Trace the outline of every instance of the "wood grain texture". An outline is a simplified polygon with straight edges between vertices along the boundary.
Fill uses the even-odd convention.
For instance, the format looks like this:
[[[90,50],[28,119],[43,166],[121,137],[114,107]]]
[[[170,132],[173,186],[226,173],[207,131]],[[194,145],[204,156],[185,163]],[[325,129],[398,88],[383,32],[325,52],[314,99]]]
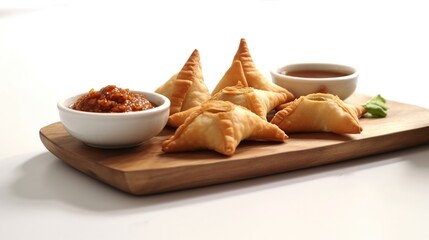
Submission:
[[[54,123],[40,129],[40,138],[47,149],[56,156],[73,167],[92,177],[123,191],[136,195],[146,195],[170,191],[204,186],[279,173],[341,161],[405,148],[429,142],[429,110],[424,108],[392,101],[388,101],[389,110],[388,117],[377,119],[361,119],[363,130],[361,134],[347,135],[341,135],[326,133],[289,134],[289,138],[283,143],[259,142],[245,141],[241,142],[233,156],[226,157],[213,151],[199,151],[183,153],[162,153],[160,144],[175,131],[167,127],[157,136],[137,147],[125,149],[99,149],[87,146],[69,135],[60,122]],[[356,94],[347,100],[351,103],[362,104],[370,97],[364,95]]]

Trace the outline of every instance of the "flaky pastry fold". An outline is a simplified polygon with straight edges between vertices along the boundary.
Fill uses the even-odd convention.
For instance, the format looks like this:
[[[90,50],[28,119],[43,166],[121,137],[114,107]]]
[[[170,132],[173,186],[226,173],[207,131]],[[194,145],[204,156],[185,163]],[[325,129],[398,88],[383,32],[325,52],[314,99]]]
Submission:
[[[197,106],[206,101],[210,98],[210,94],[204,81],[199,53],[197,49],[195,49],[190,56],[180,71],[174,75],[162,85],[154,91],[168,97],[171,103],[170,108],[170,115]]]
[[[186,120],[169,139],[165,140],[162,144],[162,150],[165,152],[177,152],[190,151],[204,149],[209,149],[228,156],[234,154],[236,148],[242,140],[275,141],[282,142],[288,137],[285,133],[275,125],[264,120],[260,117],[247,109],[227,101],[209,100],[203,104],[189,116]]]
[[[291,101],[295,99],[294,95],[291,92],[284,88],[279,86],[272,82],[266,79],[265,75],[260,72],[257,68],[253,60],[248,47],[246,40],[242,38],[236,53],[233,59],[233,63],[238,60],[240,61],[242,66],[244,75],[249,86],[258,89],[277,92],[281,92],[287,94],[288,97],[287,102]]]
[[[277,112],[270,122],[278,126],[287,133],[302,132],[331,132],[341,134],[353,134],[360,133],[362,130],[359,120],[364,111],[362,106],[353,105],[345,103],[337,96],[331,94],[319,93],[314,93],[299,98],[289,103],[283,104],[283,109]]]

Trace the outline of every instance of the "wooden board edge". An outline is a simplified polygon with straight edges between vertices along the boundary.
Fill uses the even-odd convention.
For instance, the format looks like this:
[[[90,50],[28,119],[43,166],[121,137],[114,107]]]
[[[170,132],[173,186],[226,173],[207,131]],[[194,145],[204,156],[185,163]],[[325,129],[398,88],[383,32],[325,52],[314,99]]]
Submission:
[[[41,141],[48,151],[58,158],[73,168],[83,173],[88,176],[112,187],[116,189],[124,192],[133,194],[130,188],[125,175],[122,171],[114,170],[116,169],[107,168],[101,165],[95,166],[97,164],[93,162],[86,161],[86,165],[91,167],[85,167],[85,164],[78,164],[69,157],[70,155],[64,154],[67,152],[72,153],[66,149],[62,148],[57,144],[54,143],[45,135],[43,130],[56,123],[54,123],[44,127],[39,130],[39,136]],[[110,177],[104,177],[107,173]],[[111,176],[114,176],[113,179]]]
[[[239,161],[235,161],[192,166],[185,169],[175,168],[169,168],[156,171],[134,172],[124,173],[127,183],[140,182],[141,177],[145,178],[145,184],[138,186],[129,186],[129,193],[140,196],[145,196],[168,192],[195,188],[244,180],[278,174],[286,173],[292,171],[326,165],[345,161],[408,148],[429,143],[429,126],[396,133],[392,133],[388,135],[390,140],[386,142],[382,135],[349,143],[347,148],[344,148],[334,156],[328,155],[333,153],[324,150],[330,147],[326,146],[312,149],[312,151],[317,152],[318,159],[303,157],[300,151],[280,153],[270,156],[268,160],[264,157],[246,159]],[[200,177],[196,183],[190,179],[187,181],[181,181],[181,175],[187,175],[194,176],[198,173]],[[349,152],[350,148],[357,149],[366,149],[358,154]],[[225,168],[221,179],[214,171],[218,171]],[[415,139],[412,141],[402,141],[411,137]],[[242,165],[246,165],[247,171],[242,171]],[[301,160],[298,164],[294,163],[297,159]],[[284,158],[289,158],[294,160],[288,161]],[[384,142],[379,140],[383,138]]]

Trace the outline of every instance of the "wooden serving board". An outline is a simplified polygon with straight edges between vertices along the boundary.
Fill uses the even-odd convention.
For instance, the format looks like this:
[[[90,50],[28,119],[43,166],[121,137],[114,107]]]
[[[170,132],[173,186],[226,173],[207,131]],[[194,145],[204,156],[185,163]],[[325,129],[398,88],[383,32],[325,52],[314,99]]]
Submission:
[[[386,118],[375,119],[365,118],[361,119],[363,130],[361,134],[347,135],[341,135],[326,133],[289,134],[289,139],[282,143],[242,141],[233,156],[227,157],[210,150],[181,153],[162,153],[160,143],[174,133],[174,129],[167,127],[157,136],[137,147],[125,149],[99,149],[87,146],[69,135],[60,122],[43,127],[40,131],[40,136],[43,143],[49,151],[73,167],[92,177],[123,191],[137,195],[145,195],[222,183],[279,173],[331,163],[409,147],[429,142],[429,110],[424,108],[392,101],[388,101],[389,110]],[[354,94],[347,102],[359,104],[364,103],[370,98],[364,95]]]

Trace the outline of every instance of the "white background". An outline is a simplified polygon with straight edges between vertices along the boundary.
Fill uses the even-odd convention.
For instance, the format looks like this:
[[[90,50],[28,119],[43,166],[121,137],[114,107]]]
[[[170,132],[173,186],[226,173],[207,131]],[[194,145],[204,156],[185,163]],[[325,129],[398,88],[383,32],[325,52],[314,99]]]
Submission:
[[[241,38],[246,38],[253,58],[259,69],[269,77],[270,70],[288,63],[303,62],[334,62],[353,66],[359,69],[360,75],[357,92],[372,95],[381,93],[385,98],[429,108],[428,88],[429,40],[428,30],[429,16],[426,1],[313,1],[309,0],[291,1],[270,0],[230,1],[149,1],[145,2],[117,1],[20,1],[0,2],[0,113],[0,239],[428,239],[429,235],[429,149],[427,145],[326,166],[229,184],[146,197],[136,197],[121,193],[72,169],[47,151],[37,135],[40,128],[59,120],[55,103],[61,98],[110,84],[132,89],[153,90],[181,68],[194,49],[199,49],[206,84],[212,89],[230,65]],[[414,113],[404,113],[404,118]]]

